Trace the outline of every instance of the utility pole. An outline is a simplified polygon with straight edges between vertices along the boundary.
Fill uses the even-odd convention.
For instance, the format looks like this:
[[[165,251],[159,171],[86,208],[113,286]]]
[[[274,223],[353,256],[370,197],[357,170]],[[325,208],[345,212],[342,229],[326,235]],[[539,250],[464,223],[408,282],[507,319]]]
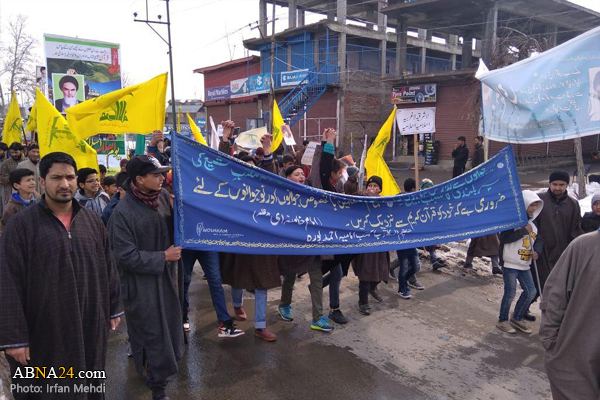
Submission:
[[[161,15],[157,15],[158,21],[153,21],[148,19],[148,0],[146,0],[146,20],[137,19],[138,14],[134,11],[134,22],[141,22],[145,23],[166,43],[168,47],[168,51],[170,67],[171,98],[171,104],[173,120],[173,126],[175,129],[175,119],[177,114],[175,102],[174,79],[173,66],[172,45],[171,38],[170,19],[169,0],[163,0],[166,4],[167,21],[165,22],[161,21],[162,17]],[[167,25],[167,40],[164,39],[161,34],[154,29],[151,24]]]

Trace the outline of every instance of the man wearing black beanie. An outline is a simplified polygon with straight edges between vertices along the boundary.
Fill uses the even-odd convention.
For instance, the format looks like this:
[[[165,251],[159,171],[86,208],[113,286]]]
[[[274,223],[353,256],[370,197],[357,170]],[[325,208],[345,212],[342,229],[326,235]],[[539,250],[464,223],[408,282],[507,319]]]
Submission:
[[[534,271],[534,279],[538,288],[538,294],[543,289],[547,278],[562,254],[570,243],[583,232],[580,225],[581,221],[581,215],[579,203],[568,195],[567,188],[570,180],[569,175],[566,171],[557,170],[551,173],[549,179],[549,188],[546,192],[539,195],[540,199],[544,202],[544,208],[534,222],[538,228],[544,247],[537,264],[539,280]],[[534,316],[527,312],[524,319],[535,320]]]

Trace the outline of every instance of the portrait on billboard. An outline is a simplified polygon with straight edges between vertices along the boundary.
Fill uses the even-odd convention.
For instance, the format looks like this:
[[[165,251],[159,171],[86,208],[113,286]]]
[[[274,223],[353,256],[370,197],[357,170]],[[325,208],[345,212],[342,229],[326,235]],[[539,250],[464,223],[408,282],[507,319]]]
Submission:
[[[52,74],[52,81],[54,97],[54,104],[58,111],[64,114],[68,108],[85,101],[85,84],[83,75],[57,74]]]

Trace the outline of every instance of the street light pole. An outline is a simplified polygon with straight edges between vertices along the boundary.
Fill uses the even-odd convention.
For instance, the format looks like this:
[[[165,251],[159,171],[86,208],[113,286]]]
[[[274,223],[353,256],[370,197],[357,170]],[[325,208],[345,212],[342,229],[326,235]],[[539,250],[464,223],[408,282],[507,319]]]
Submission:
[[[166,2],[167,18],[168,43],[169,52],[170,72],[171,89],[172,103],[173,126],[175,127],[176,106],[175,103],[174,79],[173,70],[173,61],[171,39],[170,19],[169,4],[169,0],[163,0]]]
[[[170,19],[169,0],[162,0],[166,2],[167,21],[165,22],[161,21],[162,17],[161,15],[158,15],[158,21],[153,21],[148,19],[148,0],[146,0],[146,20],[137,19],[137,12],[134,13],[134,22],[142,22],[147,24],[168,46],[168,50],[170,69],[171,97],[171,102],[173,121],[173,126],[175,129],[175,123],[176,109],[175,100],[174,81],[173,64],[172,47],[171,40]],[[167,40],[164,39],[161,34],[156,31],[151,25],[152,24],[167,25]]]

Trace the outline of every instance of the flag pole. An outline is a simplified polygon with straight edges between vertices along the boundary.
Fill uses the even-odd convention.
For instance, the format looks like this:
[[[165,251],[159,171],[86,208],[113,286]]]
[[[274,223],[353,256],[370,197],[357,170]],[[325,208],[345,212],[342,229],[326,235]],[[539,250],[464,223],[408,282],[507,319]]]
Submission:
[[[418,134],[414,134],[413,136],[414,146],[413,153],[414,151],[414,158],[415,178],[415,183],[417,188],[421,187],[420,186],[419,182],[419,169],[418,148],[419,144],[418,139]]]

